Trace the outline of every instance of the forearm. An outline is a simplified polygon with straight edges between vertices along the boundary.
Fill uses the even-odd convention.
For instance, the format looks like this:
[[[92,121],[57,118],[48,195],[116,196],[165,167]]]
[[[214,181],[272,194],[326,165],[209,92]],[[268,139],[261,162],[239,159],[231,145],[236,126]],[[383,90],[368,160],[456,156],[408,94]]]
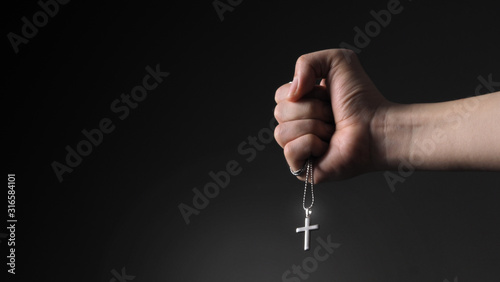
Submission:
[[[399,104],[390,104],[380,110],[372,123],[372,128],[376,154],[381,157],[381,161],[374,164],[377,169],[397,169],[402,162],[409,162],[415,169],[428,170],[458,170],[462,169],[479,170],[500,170],[500,92],[442,103],[418,104],[403,105]]]

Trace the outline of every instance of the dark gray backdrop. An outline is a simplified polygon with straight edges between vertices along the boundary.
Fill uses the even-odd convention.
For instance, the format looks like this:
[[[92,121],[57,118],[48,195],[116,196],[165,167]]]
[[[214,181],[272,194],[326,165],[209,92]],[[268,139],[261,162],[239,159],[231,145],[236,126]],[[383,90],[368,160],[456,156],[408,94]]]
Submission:
[[[285,274],[293,265],[306,266],[307,281],[498,281],[500,275],[499,172],[414,172],[391,189],[381,171],[348,180],[318,185],[314,219],[322,228],[311,233],[311,252],[302,251],[303,236],[293,231],[304,223],[301,205],[302,183],[290,175],[280,147],[266,135],[273,115],[275,89],[292,79],[295,60],[301,54],[340,46],[342,41],[355,46],[355,26],[363,29],[373,18],[369,11],[386,9],[390,1],[350,2],[326,1],[219,1],[232,6],[220,19],[211,1],[90,3],[75,1],[59,5],[59,12],[15,53],[6,34],[22,32],[22,17],[30,18],[42,8],[34,1],[18,2],[3,10],[5,72],[2,90],[8,123],[5,133],[6,173],[17,173],[16,281],[201,281],[288,281],[302,281],[297,274]],[[399,3],[403,9],[358,53],[363,65],[383,94],[392,101],[406,103],[443,101],[473,96],[482,76],[500,80],[498,42],[498,4],[494,1],[475,1],[465,4],[412,0]],[[74,148],[85,138],[81,131],[97,128],[102,118],[110,118],[115,128],[59,182],[50,164],[65,161],[66,145]],[[234,159],[241,171],[186,224],[177,206],[182,203],[193,207],[193,188],[201,189],[212,180],[208,173],[222,171]],[[170,73],[123,121],[109,108],[113,101],[142,83],[146,66]],[[312,260],[317,237],[327,240],[340,244],[325,261]],[[7,240],[1,239],[2,272],[6,273]],[[259,145],[251,151],[248,139],[260,135]]]

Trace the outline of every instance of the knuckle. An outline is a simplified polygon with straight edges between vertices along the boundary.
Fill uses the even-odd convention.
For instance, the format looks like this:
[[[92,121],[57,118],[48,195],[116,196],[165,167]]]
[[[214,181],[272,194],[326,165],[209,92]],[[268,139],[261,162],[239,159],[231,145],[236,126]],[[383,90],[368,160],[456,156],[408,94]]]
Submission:
[[[290,161],[291,161],[293,154],[293,146],[290,141],[289,143],[286,144],[283,148],[284,154],[286,159]]]
[[[285,86],[282,86],[276,89],[274,98],[276,103],[278,103],[280,100],[280,94],[283,90],[283,87]]]
[[[356,54],[353,50],[345,48],[340,48],[339,51],[340,51],[344,54],[348,55],[349,56],[356,55]]]
[[[308,60],[308,57],[305,53],[304,55],[299,56],[296,62],[296,65],[301,65],[306,64]]]
[[[340,48],[342,49],[336,49],[337,52],[334,53],[338,60],[343,62],[347,62],[348,63],[352,61],[350,60],[356,60],[357,58],[357,54],[353,50],[344,48]]]
[[[281,104],[277,104],[275,107],[274,112],[274,116],[279,123],[281,123],[282,109],[280,108],[282,108]]]
[[[287,111],[291,110],[290,109],[290,104],[286,101],[282,101],[276,105],[274,111],[274,115],[278,122],[281,123],[285,121],[288,117]]]
[[[283,133],[283,125],[278,124],[275,128],[274,131],[274,137],[277,142],[281,145],[282,141]]]

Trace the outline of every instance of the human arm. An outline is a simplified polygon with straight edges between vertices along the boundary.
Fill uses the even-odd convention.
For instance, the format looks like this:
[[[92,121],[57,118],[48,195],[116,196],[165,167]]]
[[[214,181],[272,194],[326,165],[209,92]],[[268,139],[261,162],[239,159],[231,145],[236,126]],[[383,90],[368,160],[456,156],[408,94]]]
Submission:
[[[279,123],[275,130],[275,139],[283,148],[286,159],[292,169],[299,169],[311,155],[315,160],[315,178],[317,183],[330,179],[345,179],[368,171],[397,169],[401,162],[410,162],[416,169],[427,170],[445,170],[458,169],[481,170],[500,170],[500,146],[497,141],[500,137],[500,94],[496,93],[442,103],[401,105],[387,101],[378,90],[364,71],[356,56],[352,51],[340,49],[331,49],[303,55],[297,60],[293,82],[282,86],[277,91],[275,97],[276,102],[275,115]],[[322,79],[320,85],[316,85],[317,79]]]

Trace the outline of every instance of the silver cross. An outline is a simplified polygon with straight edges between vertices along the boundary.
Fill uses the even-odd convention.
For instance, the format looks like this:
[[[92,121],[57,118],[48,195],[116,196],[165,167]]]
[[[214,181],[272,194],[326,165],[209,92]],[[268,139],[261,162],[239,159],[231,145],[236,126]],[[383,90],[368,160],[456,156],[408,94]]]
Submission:
[[[296,228],[296,232],[298,233],[300,232],[304,232],[304,250],[308,250],[309,248],[309,231],[311,230],[315,230],[319,229],[319,225],[318,224],[312,225],[310,225],[310,217],[311,211],[308,209],[306,209],[305,226],[303,227]]]

